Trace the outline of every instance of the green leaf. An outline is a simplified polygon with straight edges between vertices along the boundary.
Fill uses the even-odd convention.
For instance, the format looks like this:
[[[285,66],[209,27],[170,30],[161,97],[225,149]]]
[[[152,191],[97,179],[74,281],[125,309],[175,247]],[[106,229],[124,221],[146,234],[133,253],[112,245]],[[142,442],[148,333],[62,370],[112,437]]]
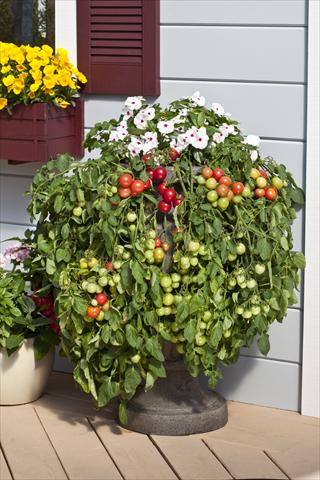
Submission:
[[[137,282],[137,283],[142,284],[146,283],[145,282],[145,269],[140,265],[138,261],[133,261],[132,264],[132,272],[133,276]]]
[[[158,322],[158,317],[155,311],[153,310],[151,311],[146,311],[144,314],[144,323],[151,326],[155,326]]]
[[[290,250],[289,249],[289,246],[288,241],[286,237],[282,236],[280,240],[280,244],[282,248],[286,251]]]
[[[64,240],[65,240],[69,237],[70,229],[69,224],[64,224],[61,229],[61,235]]]
[[[104,324],[101,330],[101,337],[103,341],[107,346],[110,340],[110,329],[109,325],[106,324],[105,326]]]
[[[262,354],[266,356],[270,350],[269,335],[265,333],[261,335],[257,342],[259,349]]]
[[[146,340],[145,345],[145,347],[148,352],[155,358],[160,361],[164,361],[164,355],[163,355],[160,343],[157,337],[150,337]]]
[[[126,425],[128,422],[128,418],[126,406],[124,402],[122,402],[119,404],[118,411],[119,420],[122,425]]]
[[[153,373],[148,371],[146,377],[145,387],[145,391],[146,391],[150,390],[153,386],[157,378],[152,374]]]
[[[183,303],[179,303],[177,307],[176,320],[178,322],[183,322],[189,315],[189,304],[185,303],[187,302],[181,302]]]
[[[121,280],[123,286],[127,293],[131,294],[133,289],[133,278],[132,273],[129,262],[125,262],[127,263],[123,264],[120,272]]]
[[[119,395],[120,391],[120,388],[119,383],[111,381],[111,379],[107,378],[100,386],[98,390],[98,407],[103,407],[107,405],[110,401],[110,400]]]
[[[48,275],[53,275],[56,271],[56,267],[55,263],[51,258],[47,257],[46,262],[46,271]]]
[[[191,343],[194,341],[196,333],[196,321],[194,320],[190,320],[184,329],[184,336],[189,343]]]
[[[34,344],[34,351],[35,359],[39,361],[40,360],[45,356],[48,352],[57,342],[58,338],[56,334],[50,329],[45,329],[47,330],[41,330],[41,332],[35,337]]]
[[[296,252],[292,257],[292,260],[294,264],[297,268],[301,269],[305,268],[306,264],[306,260],[304,254],[300,252]]]
[[[75,311],[79,314],[83,316],[87,315],[86,314],[87,306],[87,301],[79,295],[75,295],[73,298],[73,306]]]
[[[262,259],[262,260],[266,260],[270,258],[272,251],[272,244],[265,238],[260,238],[257,243],[257,249],[259,254]]]
[[[126,393],[133,393],[140,384],[141,382],[141,377],[138,371],[134,368],[129,368],[131,369],[126,370],[125,377],[124,385],[124,389]]]
[[[62,195],[57,195],[54,202],[54,210],[56,213],[60,213],[62,209],[64,200]]]
[[[125,329],[126,331],[126,338],[130,346],[137,349],[141,347],[141,340],[139,337],[138,332],[134,326],[130,324],[127,324]]]
[[[215,217],[213,221],[214,237],[217,238],[220,236],[223,230],[222,224],[221,220],[217,217]]]
[[[294,202],[299,205],[303,205],[305,202],[305,198],[303,190],[299,188],[295,188],[290,190],[290,197],[293,201]]]
[[[22,343],[24,339],[24,335],[22,334],[18,334],[16,335],[11,335],[7,338],[5,340],[5,345],[8,350],[16,350]]]
[[[220,322],[221,321],[217,322],[211,330],[211,332],[209,340],[210,345],[214,348],[216,348],[218,345],[222,337],[223,331],[222,323]]]

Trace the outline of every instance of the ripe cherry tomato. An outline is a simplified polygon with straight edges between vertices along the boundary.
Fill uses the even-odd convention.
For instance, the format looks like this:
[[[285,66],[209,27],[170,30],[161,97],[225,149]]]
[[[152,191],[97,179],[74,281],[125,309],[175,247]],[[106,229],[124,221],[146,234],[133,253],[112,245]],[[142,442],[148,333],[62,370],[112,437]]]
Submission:
[[[265,197],[265,189],[263,188],[256,188],[255,191],[255,197],[258,198]]]
[[[154,171],[153,180],[158,182],[162,181],[166,178],[167,174],[167,172],[166,168],[159,166]]]
[[[230,177],[228,176],[222,176],[219,181],[219,184],[226,185],[228,188],[232,183],[232,181]]]
[[[276,188],[274,187],[268,187],[270,188],[266,188],[265,192],[265,196],[268,200],[273,201],[277,198],[278,194],[278,192]]]
[[[90,318],[94,318],[94,319],[98,316],[100,312],[100,308],[98,307],[90,306],[87,308],[86,315]]]
[[[261,176],[259,176],[256,180],[256,184],[258,188],[265,188],[267,185],[267,181],[265,177]]]
[[[119,183],[120,187],[125,188],[126,188],[130,187],[133,181],[133,179],[131,175],[126,173],[124,174],[122,174],[119,178]]]
[[[146,163],[152,159],[152,157],[151,153],[147,153],[143,155],[142,158],[145,163]]]
[[[148,174],[150,179],[153,180],[154,173],[154,169],[150,168],[146,168],[148,169],[146,170]]]
[[[162,242],[160,238],[161,237],[156,237],[154,240],[155,244],[155,248],[158,248],[162,246]]]
[[[264,177],[266,180],[268,177],[268,175],[266,171],[262,169],[260,169],[259,172],[260,176]]]
[[[229,189],[226,185],[222,184],[220,184],[217,188],[216,190],[219,196],[222,197],[227,197],[229,190]]]
[[[184,199],[184,197],[185,196],[181,195],[180,196],[176,198],[173,202],[173,206],[176,207],[181,204]]]
[[[130,188],[120,188],[118,191],[119,196],[123,199],[126,198],[130,197],[132,193]]]
[[[145,182],[144,183],[144,190],[147,190],[151,188],[151,182],[150,178]]]
[[[95,298],[99,306],[100,305],[104,305],[105,303],[108,299],[107,295],[103,294],[104,293],[100,293],[96,295]]]
[[[166,189],[167,188],[165,183],[160,183],[157,188],[158,192],[163,196],[164,192]]]
[[[144,189],[144,182],[140,180],[135,180],[132,182],[131,189],[132,195],[135,196],[139,195]]]
[[[172,188],[166,188],[163,193],[163,197],[165,201],[169,203],[174,201],[176,198],[176,191]]]
[[[159,202],[158,207],[161,212],[166,214],[170,212],[171,208],[171,204],[167,203],[167,202],[163,200]]]
[[[170,148],[168,154],[169,152],[169,157],[171,161],[176,161],[177,159],[180,155],[180,153],[174,148]]]
[[[213,173],[213,170],[211,168],[207,167],[203,167],[202,170],[202,176],[207,179],[211,177],[212,177]]]
[[[243,191],[244,190],[244,186],[242,182],[234,182],[232,186],[232,190],[235,195],[240,195]]]
[[[224,172],[221,168],[217,168],[213,170],[213,177],[218,181],[224,176]]]

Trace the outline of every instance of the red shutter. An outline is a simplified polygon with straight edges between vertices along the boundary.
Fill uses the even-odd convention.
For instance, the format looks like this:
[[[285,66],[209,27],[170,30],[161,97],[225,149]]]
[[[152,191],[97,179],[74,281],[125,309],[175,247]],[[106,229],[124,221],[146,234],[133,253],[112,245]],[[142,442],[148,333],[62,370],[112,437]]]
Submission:
[[[160,95],[159,49],[160,35],[159,17],[160,5],[160,0],[77,0],[77,30],[78,68],[89,78],[84,93],[120,95],[135,95],[156,96]]]

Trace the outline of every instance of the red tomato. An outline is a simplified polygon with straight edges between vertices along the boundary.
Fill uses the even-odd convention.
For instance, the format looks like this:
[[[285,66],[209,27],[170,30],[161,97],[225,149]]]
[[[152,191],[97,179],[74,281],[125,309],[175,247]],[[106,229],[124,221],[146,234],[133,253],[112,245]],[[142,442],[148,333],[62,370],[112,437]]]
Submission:
[[[120,188],[118,191],[119,196],[123,199],[126,198],[130,197],[132,193],[130,188]]]
[[[263,188],[256,188],[255,191],[255,196],[256,198],[260,198],[265,196],[265,189]]]
[[[222,184],[228,187],[232,184],[232,181],[230,177],[228,176],[222,176],[219,181],[219,184]]]
[[[165,167],[158,166],[154,171],[154,173],[153,180],[154,180],[159,182],[164,180],[165,179],[167,175],[167,171]]]
[[[130,187],[133,181],[133,179],[131,175],[126,173],[124,174],[122,174],[119,178],[119,183],[120,187],[125,188],[126,188]]]
[[[169,203],[174,201],[176,198],[176,191],[172,188],[166,188],[163,193],[163,197],[165,201]]]
[[[170,148],[168,154],[169,152],[169,157],[171,161],[176,161],[177,159],[180,155],[180,153],[174,148]]]
[[[155,248],[160,248],[162,246],[162,242],[160,238],[161,237],[156,237],[154,241],[155,241]]]
[[[266,180],[268,177],[268,175],[266,171],[262,169],[259,169],[259,172],[260,176],[264,177]]]
[[[217,181],[221,180],[219,179],[224,176],[224,172],[221,168],[217,168],[213,170],[213,176]]]
[[[100,312],[100,308],[98,307],[90,306],[87,308],[86,315],[90,318],[96,318],[98,316]]]
[[[139,195],[144,189],[144,182],[140,180],[135,180],[132,182],[131,189],[132,195],[135,196]]]
[[[100,293],[96,295],[95,298],[99,306],[100,305],[104,305],[105,303],[108,299],[107,295],[103,294],[104,293]]]
[[[203,177],[207,179],[211,177],[212,177],[213,173],[213,170],[211,168],[207,167],[203,167],[201,172]]]
[[[221,184],[217,187],[216,192],[218,193],[219,197],[227,197],[229,190],[229,189],[226,185],[222,184]]]
[[[181,195],[180,196],[176,198],[173,202],[173,206],[176,207],[181,204],[184,199],[184,197],[185,196]]]
[[[273,201],[277,198],[278,194],[278,192],[276,188],[274,187],[267,187],[269,188],[265,189],[265,196],[268,200]]]
[[[147,190],[151,188],[151,182],[150,178],[145,182],[144,183],[144,190]]]
[[[171,204],[168,203],[163,200],[161,201],[160,201],[158,205],[159,209],[161,212],[166,214],[170,212],[171,208]]]
[[[153,180],[154,172],[155,171],[151,168],[147,168],[147,170],[146,170],[148,174],[150,179]]]
[[[227,194],[227,197],[226,197],[229,201],[233,201],[232,200],[234,196],[234,194],[232,190],[229,190]]]
[[[114,267],[111,261],[107,260],[105,263],[105,268],[110,271],[114,271]]]
[[[152,159],[152,157],[151,153],[147,153],[143,155],[142,158],[145,163],[146,163]]]
[[[159,193],[163,196],[164,192],[165,191],[167,187],[166,187],[165,183],[161,183],[159,184],[157,189]]]
[[[244,190],[244,186],[242,182],[234,182],[232,186],[232,190],[235,195],[240,195],[243,191]]]

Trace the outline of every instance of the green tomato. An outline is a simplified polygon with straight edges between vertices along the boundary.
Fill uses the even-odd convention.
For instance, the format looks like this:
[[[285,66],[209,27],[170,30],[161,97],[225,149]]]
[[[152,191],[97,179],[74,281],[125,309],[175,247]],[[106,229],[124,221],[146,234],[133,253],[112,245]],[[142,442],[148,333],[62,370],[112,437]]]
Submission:
[[[260,306],[252,306],[251,309],[251,313],[256,316],[257,315],[259,315],[261,311],[261,310]]]
[[[213,203],[217,201],[219,197],[218,196],[217,192],[214,190],[212,190],[207,193],[207,200],[211,203]]]
[[[243,315],[244,311],[244,308],[240,306],[237,306],[235,311],[237,311],[235,312],[239,315]]]
[[[211,318],[212,317],[212,313],[209,311],[205,311],[203,314],[202,318],[204,322],[208,322]]]
[[[83,281],[81,285],[81,288],[86,291],[87,289],[87,287],[89,283],[87,281]]]
[[[244,188],[244,190],[242,192],[242,196],[245,197],[250,197],[252,196],[252,192],[249,185],[245,185]]]
[[[80,269],[86,269],[88,268],[88,264],[86,260],[85,259],[81,259],[79,263]]]
[[[121,268],[122,264],[122,262],[117,261],[116,260],[113,264],[114,269],[117,270]]]
[[[132,212],[128,212],[130,213],[127,213],[127,221],[131,223],[135,222],[137,220],[137,216],[136,213]]]
[[[73,215],[76,217],[80,217],[82,215],[83,209],[80,207],[75,207],[73,210]]]
[[[240,288],[243,289],[247,288],[247,282],[242,282],[244,283],[239,284]]]
[[[128,260],[131,256],[130,252],[126,251],[125,251],[122,256],[122,257],[124,260]]]
[[[157,315],[160,316],[164,316],[164,307],[159,307],[161,308],[157,308],[156,311]]]
[[[97,285],[94,283],[89,283],[87,286],[87,291],[92,294],[95,293],[96,293],[96,289]]]
[[[247,282],[247,286],[249,289],[253,289],[255,288],[257,284],[256,280],[252,279],[249,279]]]
[[[138,354],[134,354],[136,355],[133,355],[130,359],[132,363],[136,364],[140,362],[141,358],[142,357]]]
[[[246,252],[246,248],[244,244],[242,243],[238,243],[236,246],[236,251],[238,255],[242,255]]]
[[[113,280],[115,283],[116,284],[120,283],[121,279],[121,278],[119,274],[115,274],[114,276],[113,274]]]
[[[171,279],[173,283],[179,283],[181,280],[181,275],[177,273],[175,273],[175,272],[171,274]]]
[[[110,189],[113,194],[115,194],[119,191],[118,190],[116,186],[112,186],[111,189]]]
[[[237,256],[236,254],[229,253],[227,257],[228,261],[232,261],[231,262],[236,260]]]
[[[101,293],[103,289],[102,288],[100,285],[96,285],[96,288],[95,293]]]
[[[223,332],[223,336],[226,338],[229,338],[231,335],[231,330],[230,329]]]
[[[240,204],[242,201],[242,196],[240,195],[236,195],[232,198],[232,202],[235,204]]]
[[[197,183],[200,185],[205,185],[206,181],[206,180],[202,175],[198,175],[196,179],[197,179]]]
[[[197,334],[195,338],[195,342],[197,346],[201,346],[205,345],[207,341],[205,336],[200,333],[198,334]]]
[[[268,314],[270,310],[270,306],[266,304],[267,305],[263,305],[262,308],[263,312],[266,314]]]
[[[179,282],[173,282],[172,284],[172,288],[175,289],[179,288],[180,284]]]
[[[106,277],[101,277],[100,279],[99,277],[98,283],[101,287],[105,287],[108,283],[108,278]]]
[[[174,332],[178,332],[180,329],[180,327],[177,322],[172,322],[171,325],[171,330]]]
[[[198,258],[191,258],[190,261],[191,266],[195,266],[198,265],[199,261]]]
[[[199,324],[200,331],[201,330],[205,330],[207,328],[207,324],[203,321],[202,320]]]
[[[217,294],[216,292],[213,298],[216,304],[220,304],[223,300],[223,295],[221,295],[221,294],[218,290]]]
[[[278,177],[273,177],[271,181],[274,187],[278,189],[279,191],[283,186],[283,181]]]
[[[134,232],[136,229],[136,225],[134,224],[130,224],[128,228],[129,228],[130,232]]]
[[[171,307],[167,306],[163,308],[164,314],[166,316],[170,315],[172,312]]]
[[[169,287],[163,288],[163,290],[167,293],[171,293],[173,291],[173,287],[171,286]]]
[[[180,262],[180,266],[182,270],[186,270],[190,268],[190,261],[188,257],[181,257]]]
[[[174,295],[170,294],[172,293],[167,293],[163,296],[162,301],[162,303],[166,306],[171,306],[174,302]]]
[[[105,268],[100,268],[98,274],[99,272],[99,276],[101,277],[105,276],[108,272],[109,271]]]
[[[115,287],[116,285],[113,279],[110,279],[109,282],[108,281],[110,287]]]
[[[153,252],[153,250],[146,250],[144,253],[144,255],[147,260],[150,259],[154,259]]]
[[[97,300],[96,299],[92,299],[94,300],[91,300],[91,305],[93,306],[97,306],[98,304]]]
[[[152,239],[148,239],[147,241],[146,239],[145,245],[148,250],[153,250],[155,247],[155,241]]]
[[[157,235],[156,231],[154,230],[150,230],[149,232],[148,230],[147,237],[150,239],[155,239]]]
[[[258,188],[265,188],[267,185],[267,179],[261,176],[259,176],[256,180],[255,182]]]
[[[200,243],[196,241],[190,241],[187,248],[189,252],[194,253],[198,251],[200,247]]]
[[[202,256],[206,255],[208,252],[205,247],[204,245],[201,245],[199,249],[198,254]]]
[[[124,250],[125,250],[123,245],[118,245],[115,249],[115,253],[120,256],[122,256],[123,252],[124,254]]]
[[[248,319],[250,319],[252,317],[252,313],[251,310],[244,310],[243,315],[242,313],[243,318]]]
[[[243,284],[245,281],[245,276],[241,274],[239,274],[236,278],[238,285]]]
[[[223,211],[227,209],[229,205],[229,203],[230,203],[228,199],[224,197],[220,198],[219,197],[218,204],[218,208]]]
[[[217,182],[214,177],[211,177],[207,179],[205,183],[206,188],[208,188],[210,190],[214,190],[216,188],[217,184]]]
[[[255,270],[256,274],[261,275],[265,272],[266,268],[265,265],[261,264],[256,264],[255,266]]]
[[[153,256],[156,263],[162,263],[162,262],[164,258],[165,254],[162,248],[160,247],[153,249]]]
[[[104,320],[104,313],[105,312],[101,311],[100,312],[96,318],[97,321],[100,321]]]
[[[174,295],[174,303],[177,304],[181,303],[183,300],[183,296],[181,295]]]
[[[167,288],[171,286],[172,284],[172,277],[171,279],[170,275],[165,275],[160,278],[160,284],[163,288]]]

